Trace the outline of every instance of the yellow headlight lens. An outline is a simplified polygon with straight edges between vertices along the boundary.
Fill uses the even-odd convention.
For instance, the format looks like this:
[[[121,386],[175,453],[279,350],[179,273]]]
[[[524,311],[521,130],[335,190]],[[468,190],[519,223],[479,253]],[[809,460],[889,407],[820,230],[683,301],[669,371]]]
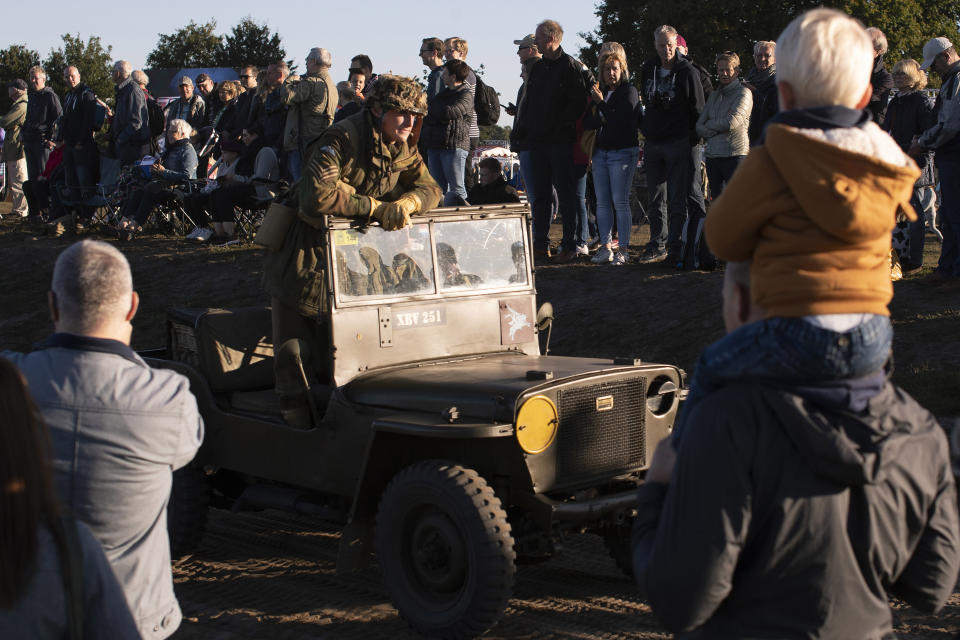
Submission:
[[[516,434],[518,442],[523,451],[530,454],[537,454],[548,448],[555,438],[558,425],[558,414],[555,404],[547,397],[539,395],[526,400],[518,412]]]

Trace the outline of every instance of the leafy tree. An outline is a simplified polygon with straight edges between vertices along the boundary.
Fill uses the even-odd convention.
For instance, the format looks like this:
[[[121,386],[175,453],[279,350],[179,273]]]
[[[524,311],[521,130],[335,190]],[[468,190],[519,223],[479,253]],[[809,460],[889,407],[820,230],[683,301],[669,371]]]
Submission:
[[[67,66],[75,66],[79,70],[82,82],[87,83],[98,97],[105,99],[112,97],[114,92],[114,85],[111,77],[112,65],[112,45],[104,48],[98,36],[91,36],[86,43],[77,35],[63,34],[63,46],[50,52],[43,64],[48,76],[47,83],[62,99],[67,90],[63,75]]]
[[[502,127],[498,125],[480,126],[480,142],[484,143],[489,140],[508,140],[511,132],[511,127],[509,126]]]
[[[285,59],[286,51],[282,46],[280,36],[275,32],[271,35],[269,28],[266,23],[261,25],[254,21],[251,16],[247,16],[232,28],[231,32],[223,36],[218,56],[218,66],[238,68],[245,65],[252,65],[262,68],[274,62]]]
[[[212,17],[208,23],[198,24],[192,20],[188,25],[171,34],[159,34],[157,45],[148,55],[146,63],[149,68],[192,68],[217,66],[223,44],[221,36],[215,34],[216,22]]]
[[[636,79],[643,61],[655,55],[653,30],[664,23],[673,25],[688,42],[691,57],[710,69],[716,54],[726,50],[736,51],[740,56],[745,70],[752,67],[752,45],[759,40],[775,40],[788,23],[803,11],[825,4],[842,10],[870,26],[879,27],[887,35],[890,51],[886,58],[892,62],[906,55],[920,60],[922,45],[931,37],[945,36],[956,42],[960,17],[960,4],[936,0],[835,0],[825,3],[819,0],[718,0],[712,3],[703,3],[696,0],[651,0],[641,3],[630,0],[601,0],[597,5],[598,28],[593,33],[580,33],[588,44],[580,52],[581,60],[596,69],[599,46],[606,41],[619,41],[625,49],[632,74]]]
[[[0,51],[0,81],[3,85],[0,97],[0,113],[6,113],[12,105],[5,85],[16,78],[26,80],[30,68],[39,63],[40,59],[38,52],[28,49],[23,45],[14,44]]]

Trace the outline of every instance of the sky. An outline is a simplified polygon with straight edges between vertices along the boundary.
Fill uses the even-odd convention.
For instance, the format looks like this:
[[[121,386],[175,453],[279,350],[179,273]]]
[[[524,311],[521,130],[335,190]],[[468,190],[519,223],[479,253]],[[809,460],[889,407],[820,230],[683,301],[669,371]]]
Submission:
[[[422,38],[460,36],[468,41],[469,51],[466,61],[474,67],[484,64],[484,82],[498,90],[502,106],[514,101],[520,85],[520,66],[513,41],[533,32],[537,23],[548,17],[558,21],[564,29],[563,49],[575,55],[584,43],[578,32],[592,32],[597,26],[594,0],[540,0],[430,3],[377,0],[326,0],[310,3],[293,0],[216,0],[212,2],[170,0],[154,3],[49,0],[39,9],[28,2],[6,2],[0,28],[0,48],[20,43],[46,57],[52,49],[61,47],[63,33],[78,34],[85,42],[89,36],[100,36],[103,46],[112,45],[114,59],[128,59],[135,69],[144,67],[147,54],[155,47],[159,33],[170,34],[193,20],[200,24],[215,18],[218,34],[226,33],[246,15],[279,34],[287,54],[303,72],[306,53],[316,45],[332,52],[334,80],[346,80],[351,56],[365,52],[373,61],[375,73],[389,72],[420,77],[424,68],[418,54]],[[501,111],[500,125],[509,125],[513,119]]]

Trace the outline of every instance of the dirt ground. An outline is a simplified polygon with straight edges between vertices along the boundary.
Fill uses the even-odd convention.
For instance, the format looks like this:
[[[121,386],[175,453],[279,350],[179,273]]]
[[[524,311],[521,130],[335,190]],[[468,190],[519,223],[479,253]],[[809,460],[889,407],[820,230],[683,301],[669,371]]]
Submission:
[[[333,573],[338,531],[315,521],[272,512],[236,514],[213,510],[210,529],[199,552],[176,568],[177,591],[187,617],[178,638],[352,638],[413,637],[390,605],[376,568],[341,578]],[[662,265],[599,266],[585,262],[562,266],[541,266],[535,271],[539,302],[551,301],[556,315],[550,350],[554,355],[627,356],[678,364],[690,373],[702,348],[723,334],[719,310],[722,273],[679,272]],[[596,537],[576,535],[565,552],[543,565],[520,567],[514,599],[491,638],[667,638],[629,582],[618,573]],[[255,305],[268,302],[259,287],[263,254],[254,247],[206,248],[178,239],[146,236],[120,247],[130,260],[143,305],[134,324],[133,347],[143,349],[164,345],[165,309],[174,306],[203,307]],[[929,268],[896,284],[892,312],[895,330],[896,380],[940,417],[960,416],[960,291],[947,292],[929,282]],[[51,333],[45,297],[56,255],[76,238],[51,238],[13,221],[0,221],[0,348],[25,350]],[[960,591],[938,617],[923,616],[905,606],[897,609],[898,633],[901,638],[951,638],[960,630]],[[934,265],[940,245],[928,237],[927,262]],[[646,227],[636,230],[633,243],[639,247],[646,235]]]

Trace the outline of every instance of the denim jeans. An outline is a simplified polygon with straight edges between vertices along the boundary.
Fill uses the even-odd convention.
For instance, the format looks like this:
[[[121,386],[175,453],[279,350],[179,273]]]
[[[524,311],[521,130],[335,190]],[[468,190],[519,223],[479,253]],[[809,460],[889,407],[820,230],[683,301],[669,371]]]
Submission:
[[[301,155],[299,150],[294,150],[287,152],[286,162],[287,172],[292,180],[294,182],[300,179],[302,171]]]
[[[769,382],[794,385],[813,385],[829,381],[860,378],[882,370],[890,356],[893,332],[889,316],[873,315],[862,323],[842,333],[819,327],[801,318],[772,318],[744,325],[708,346],[699,358],[690,383],[690,391],[674,431],[676,444],[687,416],[698,401],[725,383],[735,381]]]
[[[695,144],[690,147],[690,176],[691,180],[688,195],[688,215],[694,217],[705,218],[706,212],[704,191],[701,168],[704,158],[704,144]]]
[[[72,204],[80,209],[83,216],[87,217],[90,207],[84,207],[80,202],[90,199],[95,194],[96,178],[99,163],[97,148],[93,143],[78,149],[74,146],[65,145],[63,154],[64,178],[66,189],[66,197]]]
[[[736,169],[743,160],[745,156],[730,156],[726,157],[706,158],[706,167],[708,179],[710,199],[713,200],[720,196],[724,187],[731,179]]]
[[[675,140],[663,142],[646,142],[644,149],[644,160],[647,177],[650,227],[650,240],[647,247],[658,250],[666,249],[677,257],[680,253],[682,247],[681,236],[682,230],[687,214],[687,199],[689,195],[691,180],[690,174],[691,154],[689,138],[684,137]]]
[[[430,149],[428,153],[428,167],[432,176],[447,196],[454,195],[461,197],[464,201],[468,198],[464,182],[464,172],[468,151],[464,149],[452,149],[448,150]]]
[[[524,191],[531,206],[534,198],[533,174],[530,154],[529,150],[517,151],[520,172],[523,183]]]
[[[636,147],[616,150],[596,150],[593,157],[593,168],[594,186],[597,198],[597,220],[601,244],[609,244],[612,240],[612,231],[615,214],[618,231],[618,241],[622,250],[630,245],[630,233],[632,225],[632,214],[629,199],[640,150]]]
[[[940,257],[936,271],[947,276],[960,277],[960,157],[937,154],[936,162],[940,177],[941,201],[939,212],[939,221],[943,235]]]
[[[575,241],[577,246],[586,246],[590,242],[589,224],[586,200],[587,180],[587,172],[590,166],[586,164],[574,164],[574,174],[576,182],[576,195],[577,211]]]
[[[563,228],[561,250],[574,251],[576,247],[576,233],[578,209],[576,199],[576,183],[572,143],[537,143],[532,145],[530,152],[535,196],[532,204],[533,216],[534,246],[539,249],[549,247],[549,232],[552,204],[552,189],[556,189]]]

